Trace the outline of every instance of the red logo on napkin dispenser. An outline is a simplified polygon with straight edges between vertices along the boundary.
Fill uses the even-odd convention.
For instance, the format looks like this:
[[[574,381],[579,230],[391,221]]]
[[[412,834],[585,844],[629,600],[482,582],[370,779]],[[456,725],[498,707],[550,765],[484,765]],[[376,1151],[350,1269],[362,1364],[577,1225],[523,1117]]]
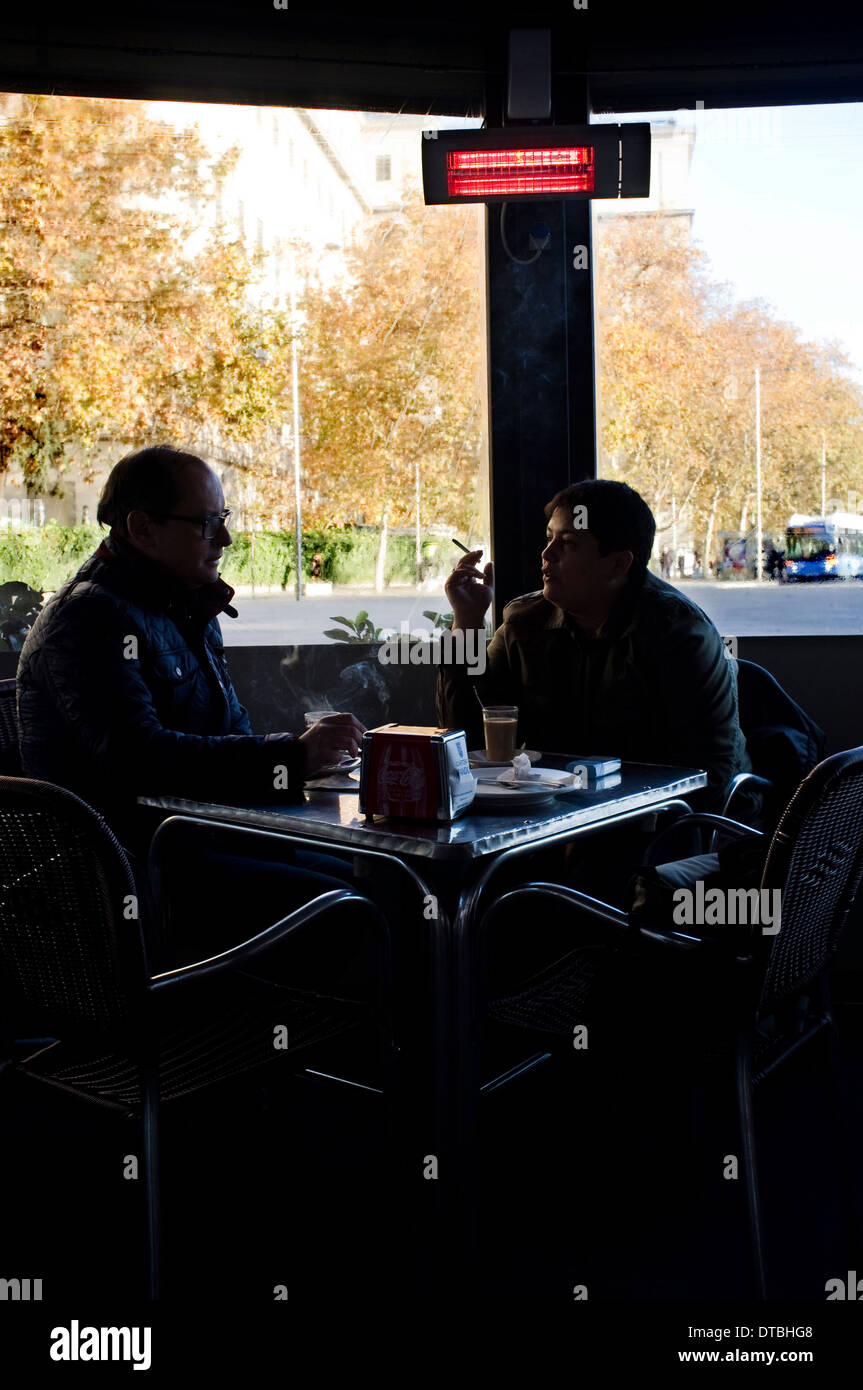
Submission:
[[[428,746],[406,745],[396,748],[390,743],[386,743],[379,762],[377,786],[383,802],[390,806],[390,814],[404,814],[404,808],[416,807],[416,814],[430,814],[430,806],[427,795],[434,771],[431,760],[428,756]]]

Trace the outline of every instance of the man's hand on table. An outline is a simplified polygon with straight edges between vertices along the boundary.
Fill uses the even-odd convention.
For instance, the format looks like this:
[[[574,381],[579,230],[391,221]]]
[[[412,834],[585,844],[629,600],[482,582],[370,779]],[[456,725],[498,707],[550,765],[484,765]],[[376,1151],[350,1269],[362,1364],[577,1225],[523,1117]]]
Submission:
[[[306,777],[312,777],[322,769],[336,763],[346,754],[354,757],[359,754],[365,728],[352,714],[334,713],[321,719],[303,734],[299,739],[306,751]]]
[[[494,587],[494,567],[491,561],[481,571],[477,566],[483,552],[479,550],[464,554],[445,583],[445,592],[454,613],[453,629],[484,628],[485,615],[493,599]]]

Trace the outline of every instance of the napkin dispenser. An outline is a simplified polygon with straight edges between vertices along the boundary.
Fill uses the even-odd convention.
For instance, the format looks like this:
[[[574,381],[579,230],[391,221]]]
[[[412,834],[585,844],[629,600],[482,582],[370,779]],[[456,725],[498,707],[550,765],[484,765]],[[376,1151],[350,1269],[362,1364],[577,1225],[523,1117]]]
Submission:
[[[359,810],[367,816],[381,815],[449,822],[464,812],[474,799],[477,784],[470,771],[465,731],[432,727],[391,724],[366,732],[363,737],[359,801]]]

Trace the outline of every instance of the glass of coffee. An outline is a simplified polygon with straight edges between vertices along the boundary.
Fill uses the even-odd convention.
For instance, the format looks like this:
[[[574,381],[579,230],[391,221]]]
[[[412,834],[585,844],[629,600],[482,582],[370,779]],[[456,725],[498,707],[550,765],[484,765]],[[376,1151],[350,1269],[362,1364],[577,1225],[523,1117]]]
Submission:
[[[307,731],[321,721],[345,712],[331,709],[318,709],[304,712],[304,722]],[[347,747],[334,753],[334,762],[327,767],[317,770],[321,772],[327,772],[348,765],[356,765],[357,758]]]
[[[515,755],[518,713],[517,706],[483,706],[483,717],[486,757],[490,763],[511,761]]]
[[[338,712],[331,709],[310,710],[304,713],[304,722],[307,729],[311,727],[322,719],[328,716]]]

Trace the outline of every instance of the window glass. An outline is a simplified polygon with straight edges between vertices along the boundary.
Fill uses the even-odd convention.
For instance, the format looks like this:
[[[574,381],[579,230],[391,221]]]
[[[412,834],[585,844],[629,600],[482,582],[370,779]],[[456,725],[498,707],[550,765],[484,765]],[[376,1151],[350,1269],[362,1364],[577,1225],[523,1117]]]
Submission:
[[[203,456],[221,476],[234,544],[224,552],[222,576],[238,590],[240,618],[223,626],[227,642],[255,644],[332,641],[324,632],[358,635],[357,613],[367,612],[372,628],[432,627],[424,611],[448,611],[442,584],[457,555],[450,537],[488,549],[487,419],[484,325],[484,208],[424,207],[421,190],[422,131],[481,122],[362,112],[138,102],[0,95],[0,194],[9,258],[0,342],[5,407],[0,428],[0,581],[17,580],[51,593],[97,548],[96,505],[107,472],[127,451],[149,443],[170,442]],[[296,515],[302,533],[301,602],[297,603]]]
[[[596,122],[649,120],[653,132],[650,198],[593,202],[601,476],[625,479],[645,495],[658,520],[652,567],[693,597],[727,634],[860,631],[858,566],[830,562],[829,553],[803,567],[796,561],[813,545],[793,533],[792,516],[828,524],[843,555],[858,549],[855,517],[863,518],[863,280],[856,271],[863,198],[863,105],[597,115]]]

